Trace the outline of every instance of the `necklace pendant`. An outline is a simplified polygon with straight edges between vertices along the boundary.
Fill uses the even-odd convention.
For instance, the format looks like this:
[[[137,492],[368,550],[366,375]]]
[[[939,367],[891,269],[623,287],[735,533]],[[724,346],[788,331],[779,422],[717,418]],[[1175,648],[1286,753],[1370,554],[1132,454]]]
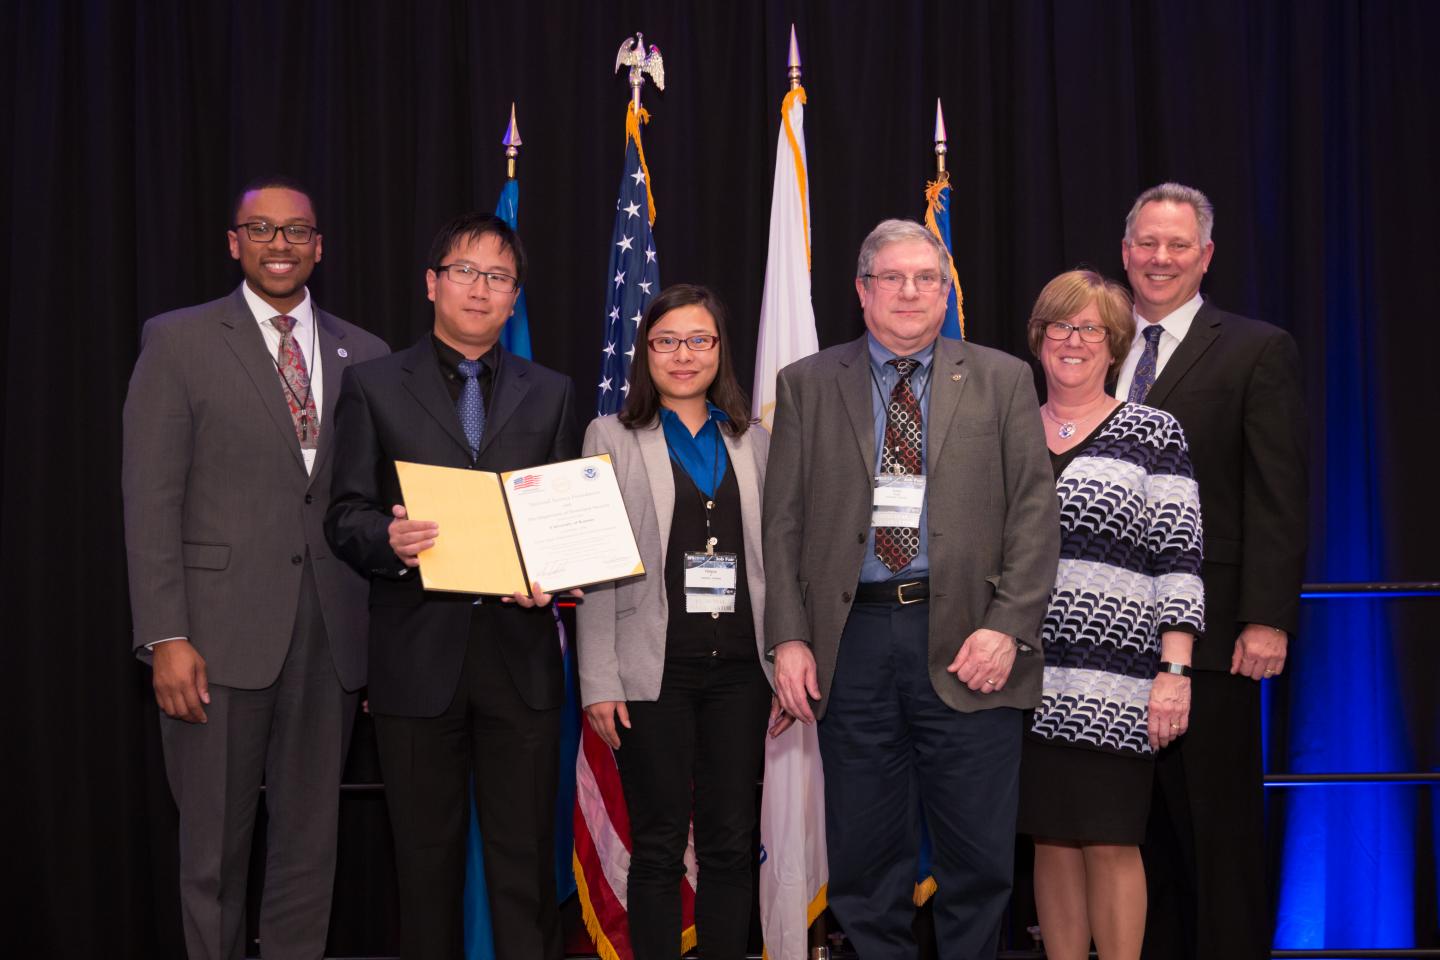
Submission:
[[[1074,435],[1076,431],[1076,427],[1074,421],[1065,421],[1059,427],[1057,434],[1060,439],[1068,439]]]

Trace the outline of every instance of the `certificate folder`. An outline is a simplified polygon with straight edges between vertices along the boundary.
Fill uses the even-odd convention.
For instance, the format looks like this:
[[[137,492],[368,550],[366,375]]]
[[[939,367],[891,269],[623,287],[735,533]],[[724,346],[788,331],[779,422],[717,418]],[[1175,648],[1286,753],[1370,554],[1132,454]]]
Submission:
[[[528,594],[533,580],[548,594],[645,573],[608,455],[603,455],[500,473],[399,462],[395,463],[408,517],[439,524],[435,546],[418,555],[424,589],[484,595]]]

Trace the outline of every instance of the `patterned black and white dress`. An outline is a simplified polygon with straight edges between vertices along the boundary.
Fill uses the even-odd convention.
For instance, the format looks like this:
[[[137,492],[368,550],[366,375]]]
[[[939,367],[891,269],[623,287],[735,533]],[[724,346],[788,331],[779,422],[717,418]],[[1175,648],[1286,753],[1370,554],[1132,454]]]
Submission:
[[[1202,534],[1198,492],[1181,427],[1170,414],[1138,404],[1122,404],[1080,445],[1052,458],[1056,473],[1062,532],[1058,576],[1041,632],[1045,658],[1042,702],[1029,717],[1021,768],[1020,832],[1046,838],[1093,843],[1138,843],[1143,839],[1152,789],[1153,755],[1147,737],[1148,700],[1160,657],[1160,635],[1168,630],[1203,633],[1204,599],[1200,575]]]

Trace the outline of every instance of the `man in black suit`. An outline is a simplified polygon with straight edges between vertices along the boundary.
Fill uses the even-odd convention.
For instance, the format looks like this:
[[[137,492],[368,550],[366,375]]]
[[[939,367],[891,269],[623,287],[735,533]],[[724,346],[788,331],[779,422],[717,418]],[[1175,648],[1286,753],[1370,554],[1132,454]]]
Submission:
[[[1270,956],[1272,924],[1265,872],[1260,691],[1258,682],[1282,672],[1297,619],[1307,537],[1306,437],[1297,345],[1288,333],[1273,325],[1223,312],[1199,296],[1200,283],[1213,255],[1213,208],[1203,192],[1168,182],[1141,193],[1127,217],[1121,252],[1134,295],[1138,331],[1117,382],[1117,396],[1169,411],[1180,421],[1189,444],[1202,504],[1206,633],[1194,649],[1193,701],[1187,733],[1158,755],[1155,798],[1145,852],[1151,893],[1145,956],[1245,960]]]
[[[395,844],[401,895],[402,955],[408,960],[461,956],[467,792],[473,775],[497,952],[502,957],[560,958],[562,949],[553,875],[553,807],[557,784],[563,666],[546,594],[497,599],[423,591],[416,557],[444,533],[434,524],[405,514],[394,465],[397,460],[495,472],[578,457],[579,443],[570,379],[504,351],[497,341],[525,276],[525,256],[519,238],[500,218],[470,213],[444,226],[432,245],[425,283],[435,311],[433,329],[406,351],[347,372],[337,406],[338,457],[326,532],[337,553],[369,577],[371,609],[369,702],[375,723]]]
[[[382,341],[318,308],[305,286],[324,249],[312,200],[300,183],[272,176],[250,183],[238,196],[228,234],[229,253],[240,265],[245,281],[226,297],[148,320],[125,404],[122,478],[135,653],[152,666],[167,774],[179,811],[180,895],[189,960],[238,960],[245,955],[245,905],[251,838],[263,782],[269,823],[260,931],[266,957],[317,960],[325,950],[335,866],[340,778],[359,689],[365,682],[365,582],[330,552],[321,531],[337,449],[333,414],[342,376],[350,365],[386,354]]]

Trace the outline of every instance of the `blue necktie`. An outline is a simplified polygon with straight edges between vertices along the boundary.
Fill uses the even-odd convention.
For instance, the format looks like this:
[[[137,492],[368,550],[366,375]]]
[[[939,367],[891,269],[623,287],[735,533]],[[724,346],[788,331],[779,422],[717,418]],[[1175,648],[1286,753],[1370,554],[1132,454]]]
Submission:
[[[483,399],[478,379],[481,363],[476,360],[461,360],[457,365],[458,371],[465,379],[457,405],[458,416],[472,453],[472,458],[477,457],[486,420]]]
[[[1128,395],[1129,403],[1143,403],[1155,381],[1159,340],[1164,329],[1156,323],[1146,328],[1143,333],[1146,343],[1137,365]]]

